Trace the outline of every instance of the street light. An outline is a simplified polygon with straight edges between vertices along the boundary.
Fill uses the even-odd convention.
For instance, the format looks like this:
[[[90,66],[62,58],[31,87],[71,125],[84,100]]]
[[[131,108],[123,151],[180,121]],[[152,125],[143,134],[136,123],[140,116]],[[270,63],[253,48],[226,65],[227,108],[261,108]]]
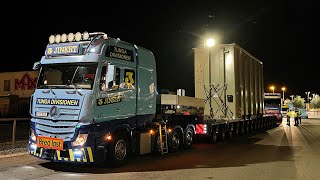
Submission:
[[[211,57],[210,53],[211,49],[209,49],[215,45],[215,40],[212,38],[210,38],[206,40],[205,47],[208,47],[208,64],[209,72],[208,70],[209,74],[209,91],[210,97],[212,92],[211,83],[212,85],[211,78],[211,60],[210,55]],[[210,113],[210,117],[213,117],[213,112],[212,103],[211,96],[209,99]]]
[[[290,96],[293,102],[294,95],[290,95]]]
[[[310,91],[306,92],[305,92],[307,96],[307,104],[309,100],[309,97]]]
[[[206,40],[205,46],[208,47],[213,47],[215,44],[215,40],[212,38],[210,38]]]
[[[270,88],[273,92],[274,93],[275,88],[276,87],[272,86]]]
[[[287,89],[284,87],[283,87],[281,89],[283,92],[283,103],[285,99],[284,95],[284,91]]]
[[[309,97],[310,91],[304,93],[308,94],[307,95],[307,100],[306,104],[307,102],[306,108],[308,111],[309,107],[309,101],[310,103]]]

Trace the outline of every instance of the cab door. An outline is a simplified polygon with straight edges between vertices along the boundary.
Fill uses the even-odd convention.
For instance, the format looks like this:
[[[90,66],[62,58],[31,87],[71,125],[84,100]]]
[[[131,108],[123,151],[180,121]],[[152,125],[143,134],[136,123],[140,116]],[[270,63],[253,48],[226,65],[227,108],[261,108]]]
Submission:
[[[136,76],[135,69],[127,65],[116,63],[106,63],[101,67],[100,82],[99,81],[100,86],[96,97],[95,112],[96,122],[102,122],[116,120],[120,123],[120,121],[125,121],[129,124],[134,124],[136,117],[136,95],[137,91],[135,87],[135,80]]]

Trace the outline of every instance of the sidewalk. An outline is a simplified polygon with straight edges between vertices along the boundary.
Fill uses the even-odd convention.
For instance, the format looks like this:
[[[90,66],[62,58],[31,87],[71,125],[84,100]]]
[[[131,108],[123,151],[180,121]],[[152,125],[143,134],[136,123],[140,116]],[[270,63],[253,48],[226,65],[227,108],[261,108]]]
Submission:
[[[28,152],[28,141],[17,141],[14,147],[12,147],[12,143],[10,142],[8,142],[0,143],[0,159],[2,158],[15,156],[23,154],[27,154]]]

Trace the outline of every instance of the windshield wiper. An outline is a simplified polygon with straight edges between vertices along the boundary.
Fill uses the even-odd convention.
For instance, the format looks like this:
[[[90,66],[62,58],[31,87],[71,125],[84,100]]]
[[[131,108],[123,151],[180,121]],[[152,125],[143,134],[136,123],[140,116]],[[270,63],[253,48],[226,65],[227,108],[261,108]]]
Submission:
[[[48,85],[43,84],[43,85],[40,86],[44,87],[48,87],[48,88],[52,94],[56,96],[55,92],[54,92],[50,86]]]
[[[70,82],[68,85],[68,86],[73,85],[73,87],[79,95],[83,96],[83,94],[78,90],[78,86],[77,85],[73,83],[75,76],[79,68],[79,66],[77,66],[77,67]]]
[[[79,95],[83,96],[83,94],[78,90],[79,86],[73,83],[70,85],[73,85],[74,88]]]

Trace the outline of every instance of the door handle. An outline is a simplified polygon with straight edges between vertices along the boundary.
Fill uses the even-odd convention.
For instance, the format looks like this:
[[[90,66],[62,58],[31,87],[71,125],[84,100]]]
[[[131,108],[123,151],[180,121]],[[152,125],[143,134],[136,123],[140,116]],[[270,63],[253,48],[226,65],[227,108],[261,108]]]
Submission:
[[[120,109],[117,109],[114,111],[119,112],[120,112]]]

